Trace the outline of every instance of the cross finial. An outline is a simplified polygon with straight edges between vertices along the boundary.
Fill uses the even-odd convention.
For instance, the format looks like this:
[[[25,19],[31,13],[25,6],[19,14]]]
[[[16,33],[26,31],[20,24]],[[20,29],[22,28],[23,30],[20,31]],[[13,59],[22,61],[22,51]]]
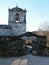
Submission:
[[[18,7],[18,4],[15,6]]]

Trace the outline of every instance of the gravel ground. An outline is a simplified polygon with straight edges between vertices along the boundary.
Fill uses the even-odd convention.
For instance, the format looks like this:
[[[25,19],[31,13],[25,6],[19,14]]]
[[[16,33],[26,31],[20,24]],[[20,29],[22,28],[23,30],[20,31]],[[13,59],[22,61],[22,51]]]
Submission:
[[[46,57],[34,56],[30,54],[28,55],[27,55],[20,57],[14,57],[4,58],[0,58],[0,65],[49,65],[49,57]]]

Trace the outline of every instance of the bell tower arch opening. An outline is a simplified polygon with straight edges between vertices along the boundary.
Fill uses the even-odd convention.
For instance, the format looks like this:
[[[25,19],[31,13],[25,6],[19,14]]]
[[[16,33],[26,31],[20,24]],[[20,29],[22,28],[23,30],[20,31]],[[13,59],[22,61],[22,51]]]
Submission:
[[[17,23],[18,21],[19,23],[19,17],[20,19],[19,14],[20,13],[16,13],[15,18]]]

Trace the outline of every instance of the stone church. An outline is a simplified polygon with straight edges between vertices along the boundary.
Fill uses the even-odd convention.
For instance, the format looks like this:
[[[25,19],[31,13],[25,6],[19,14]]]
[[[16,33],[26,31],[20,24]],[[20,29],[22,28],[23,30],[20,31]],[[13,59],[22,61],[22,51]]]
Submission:
[[[17,52],[19,52],[22,50],[25,54],[26,52],[26,45],[32,45],[32,53],[37,51],[38,52],[41,47],[43,51],[45,50],[46,46],[46,42],[47,38],[46,40],[47,37],[46,36],[42,36],[38,35],[34,32],[26,32],[26,11],[27,13],[26,9],[22,10],[24,9],[18,7],[17,5],[16,7],[15,7],[11,9],[9,7],[8,12],[9,12],[8,19],[8,25],[0,25],[0,56],[3,56],[1,55],[6,56],[7,55],[8,56],[12,55],[11,54],[15,56],[19,53]],[[39,54],[41,51],[40,49],[40,51]],[[39,34],[39,33],[38,32],[38,34]],[[5,43],[5,41],[6,41],[6,42]],[[5,52],[2,52],[3,51]],[[23,54],[23,53],[22,52],[22,54]],[[20,50],[20,51],[19,51],[19,50]]]
[[[25,8],[24,10],[20,8],[17,6],[11,9],[9,7],[8,12],[9,12],[8,19],[8,25],[0,25],[0,36],[18,36],[26,32],[26,12],[27,12]]]

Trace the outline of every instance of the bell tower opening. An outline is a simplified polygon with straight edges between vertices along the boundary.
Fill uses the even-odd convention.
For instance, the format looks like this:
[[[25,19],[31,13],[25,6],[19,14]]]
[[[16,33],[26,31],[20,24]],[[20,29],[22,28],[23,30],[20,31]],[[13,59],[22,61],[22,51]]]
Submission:
[[[19,13],[16,13],[16,22],[19,22]]]

